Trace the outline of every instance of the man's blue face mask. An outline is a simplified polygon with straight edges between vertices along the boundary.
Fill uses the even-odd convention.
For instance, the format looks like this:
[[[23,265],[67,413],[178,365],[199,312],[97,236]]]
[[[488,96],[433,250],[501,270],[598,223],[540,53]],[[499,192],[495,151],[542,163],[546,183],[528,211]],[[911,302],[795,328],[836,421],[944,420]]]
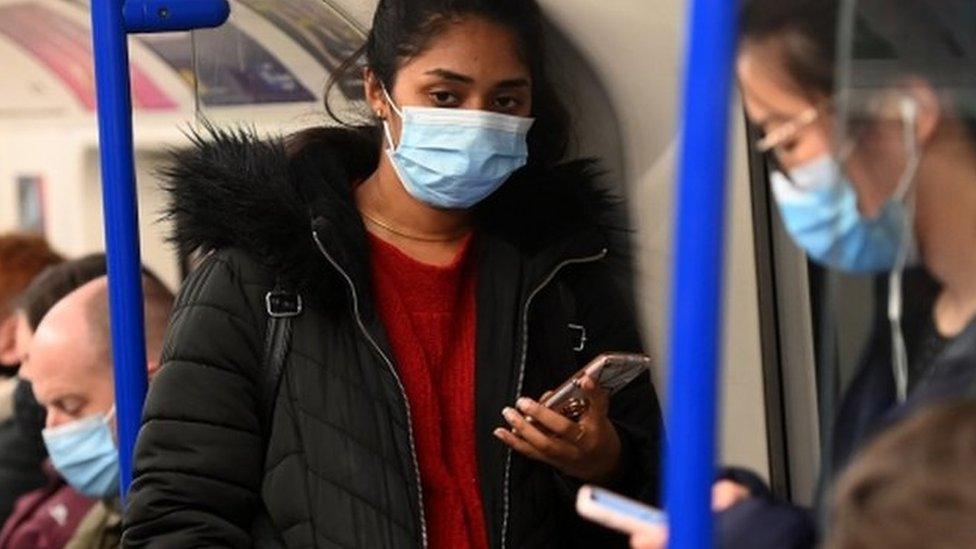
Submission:
[[[534,119],[476,110],[412,107],[398,108],[384,89],[388,103],[401,119],[402,127],[399,144],[394,144],[388,123],[383,123],[388,146],[386,153],[406,190],[416,199],[431,206],[444,209],[467,209],[482,201],[501,187],[511,174],[526,164],[528,156],[527,134],[533,123]]]
[[[85,496],[101,499],[113,497],[118,492],[119,472],[118,451],[110,424],[114,414],[114,407],[107,413],[100,413],[52,428],[43,429],[43,438],[54,467],[72,487]]]

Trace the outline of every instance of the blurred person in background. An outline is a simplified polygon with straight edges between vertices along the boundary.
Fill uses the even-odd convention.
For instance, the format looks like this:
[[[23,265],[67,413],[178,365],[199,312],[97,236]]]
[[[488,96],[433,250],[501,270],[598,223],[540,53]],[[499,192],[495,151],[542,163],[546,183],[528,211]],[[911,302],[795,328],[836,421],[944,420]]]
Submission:
[[[121,534],[121,515],[118,498],[119,468],[115,429],[115,407],[114,374],[111,351],[107,278],[101,277],[84,285],[70,294],[51,309],[38,326],[21,370],[22,377],[30,382],[36,399],[47,411],[43,437],[53,466],[76,491],[98,501],[81,521],[66,547],[70,549],[93,549],[118,547]],[[151,378],[157,371],[166,327],[173,303],[173,294],[153,274],[143,274],[143,281],[147,370]]]
[[[828,487],[856,453],[881,432],[928,406],[969,394],[976,385],[976,81],[976,2],[963,0],[752,0],[745,2],[736,69],[747,117],[763,134],[754,147],[768,157],[772,195],[788,233],[810,259],[835,273],[886,275],[890,281],[885,314],[876,320],[885,344],[868,352],[836,409],[825,411],[822,463],[821,488]],[[730,547],[809,547],[815,543],[816,515],[776,500],[756,476],[736,473],[717,483],[715,503],[723,542]],[[913,265],[924,269],[933,282],[910,297],[903,294],[906,269]],[[634,545],[655,548],[654,534]],[[912,345],[905,336],[910,329],[917,333]],[[822,297],[827,304],[833,296],[829,287]],[[816,373],[829,375],[828,365]],[[820,356],[821,366],[832,357]]]
[[[49,462],[45,461],[41,467],[47,480],[43,486],[20,497],[0,533],[0,549],[61,548],[69,541],[81,520],[96,501],[79,493],[66,483]],[[46,268],[14,302],[14,315],[18,317],[17,356],[20,363],[26,358],[33,334],[46,313],[60,300],[86,283],[105,275],[106,271],[105,255],[95,254]],[[14,393],[14,420],[19,428],[20,435],[28,444],[31,456],[48,457],[42,436],[45,423],[45,410],[35,400],[29,383],[21,378]],[[22,447],[5,444],[0,440],[0,462],[22,458]]]
[[[824,549],[914,549],[918,548],[965,549],[976,548],[976,400],[961,400],[926,409],[880,435],[858,454],[840,477],[831,494],[830,528]]]
[[[44,457],[43,450],[19,429],[14,420],[14,405],[18,382],[16,376],[20,361],[18,338],[21,327],[18,317],[14,312],[14,300],[42,270],[60,262],[61,258],[41,236],[14,233],[0,235],[0,524],[8,518],[18,497],[43,485],[46,479],[40,467]]]

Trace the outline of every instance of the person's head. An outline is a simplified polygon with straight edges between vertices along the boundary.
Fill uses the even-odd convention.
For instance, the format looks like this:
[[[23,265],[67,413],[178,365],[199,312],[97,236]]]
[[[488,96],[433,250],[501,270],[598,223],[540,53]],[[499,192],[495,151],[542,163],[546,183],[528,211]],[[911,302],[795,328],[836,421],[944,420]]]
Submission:
[[[906,0],[895,4],[878,0],[858,0],[851,24],[852,38],[841,37],[837,27],[847,20],[840,10],[853,2],[837,0],[747,0],[742,13],[740,45],[736,69],[748,118],[766,135],[757,146],[770,154],[775,168],[785,175],[773,178],[774,192],[780,205],[797,203],[796,192],[810,196],[810,188],[822,191],[817,201],[830,202],[822,188],[832,179],[850,187],[850,196],[837,191],[830,206],[834,207],[838,234],[851,226],[851,216],[888,224],[892,234],[901,232],[889,207],[909,195],[917,197],[916,232],[923,255],[932,219],[945,216],[931,199],[948,176],[943,168],[947,164],[965,165],[976,152],[976,142],[954,93],[945,91],[946,67],[954,64],[962,68],[971,67],[974,53],[948,39],[943,16],[952,9],[974,10],[959,1]],[[852,69],[838,66],[838,44],[850,44]],[[891,252],[875,265],[863,265],[865,271],[890,270]],[[813,224],[810,220],[785,219],[792,234]],[[861,221],[861,240],[879,239],[867,221]],[[796,240],[817,260],[817,245],[804,242],[805,236]],[[844,201],[857,207],[845,216],[835,213],[848,207]]]
[[[66,261],[46,268],[30,282],[26,289],[12,301],[11,313],[16,325],[16,335],[12,350],[12,357],[18,365],[27,351],[34,332],[45,314],[61,299],[84,284],[106,274],[105,254],[93,254],[80,258]]]
[[[28,352],[31,339],[44,315],[59,301],[82,285],[106,274],[105,254],[93,254],[78,259],[70,260],[44,269],[14,301],[13,314],[17,322],[17,334],[14,348],[17,364],[21,363]],[[15,420],[26,435],[39,437],[45,422],[45,410],[35,401],[29,383],[21,379],[15,397]]]
[[[556,163],[566,154],[569,143],[569,122],[567,114],[548,75],[544,45],[543,19],[536,0],[379,0],[366,44],[333,75],[329,88],[361,69],[360,60],[365,56],[365,94],[372,123],[368,126],[378,154],[386,145],[381,128],[381,119],[389,123],[395,141],[399,142],[402,121],[386,99],[385,88],[398,110],[404,107],[429,107],[479,110],[534,118],[535,122],[528,135],[528,163],[546,166]],[[343,122],[329,104],[327,95],[327,109],[337,121]]]
[[[82,286],[57,303],[43,318],[35,333],[19,374],[31,384],[35,398],[46,410],[46,426],[41,434],[54,467],[74,489],[87,496],[95,498],[110,498],[115,494],[118,484],[118,457],[114,429],[114,373],[112,364],[107,277],[100,277]],[[143,274],[147,368],[150,378],[157,370],[162,347],[163,336],[174,297],[154,275]]]
[[[834,93],[837,12],[840,2],[836,0],[798,0],[792,1],[746,0],[740,22],[740,45],[736,63],[736,71],[745,108],[750,121],[768,136],[809,109],[823,106]],[[820,118],[774,149],[778,163],[788,169],[830,152],[829,131],[825,118]]]
[[[42,270],[62,261],[61,257],[53,251],[42,237],[23,234],[0,235],[0,366],[15,367],[19,362],[18,333],[24,329],[14,312],[14,300]]]
[[[911,549],[928,546],[947,549],[976,547],[976,449],[976,401],[940,405],[926,410],[881,435],[860,453],[840,477],[832,492],[827,549]]]
[[[114,405],[114,380],[111,350],[107,278],[101,277],[83,285],[56,304],[43,318],[35,333],[21,370],[21,376],[32,384],[35,397],[47,411],[47,427],[52,428],[83,419],[91,415],[107,413]],[[174,295],[153,275],[143,275],[143,281],[147,367],[150,377],[157,370],[162,349],[164,335]]]

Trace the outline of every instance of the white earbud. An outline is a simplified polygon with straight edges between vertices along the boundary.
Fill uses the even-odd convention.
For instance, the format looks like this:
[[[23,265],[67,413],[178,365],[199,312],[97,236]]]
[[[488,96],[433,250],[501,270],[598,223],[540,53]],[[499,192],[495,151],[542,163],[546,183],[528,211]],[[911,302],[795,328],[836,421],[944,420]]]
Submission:
[[[908,96],[903,96],[900,102],[900,108],[903,121],[909,126],[913,128],[917,120],[918,112],[918,104],[914,97]]]

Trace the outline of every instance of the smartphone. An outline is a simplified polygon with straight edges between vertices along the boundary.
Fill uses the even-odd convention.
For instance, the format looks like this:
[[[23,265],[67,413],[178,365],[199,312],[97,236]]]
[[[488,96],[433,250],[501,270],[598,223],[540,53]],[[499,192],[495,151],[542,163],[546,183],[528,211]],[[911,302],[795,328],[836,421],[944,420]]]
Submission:
[[[645,355],[629,353],[607,353],[600,355],[558,387],[548,396],[542,400],[541,404],[560,413],[566,417],[576,420],[584,414],[589,406],[579,385],[584,376],[590,377],[604,390],[613,395],[651,367],[651,359]]]
[[[663,511],[604,489],[587,485],[580,489],[577,496],[576,507],[579,514],[583,517],[615,530],[630,534],[655,526],[667,526],[667,515]]]

